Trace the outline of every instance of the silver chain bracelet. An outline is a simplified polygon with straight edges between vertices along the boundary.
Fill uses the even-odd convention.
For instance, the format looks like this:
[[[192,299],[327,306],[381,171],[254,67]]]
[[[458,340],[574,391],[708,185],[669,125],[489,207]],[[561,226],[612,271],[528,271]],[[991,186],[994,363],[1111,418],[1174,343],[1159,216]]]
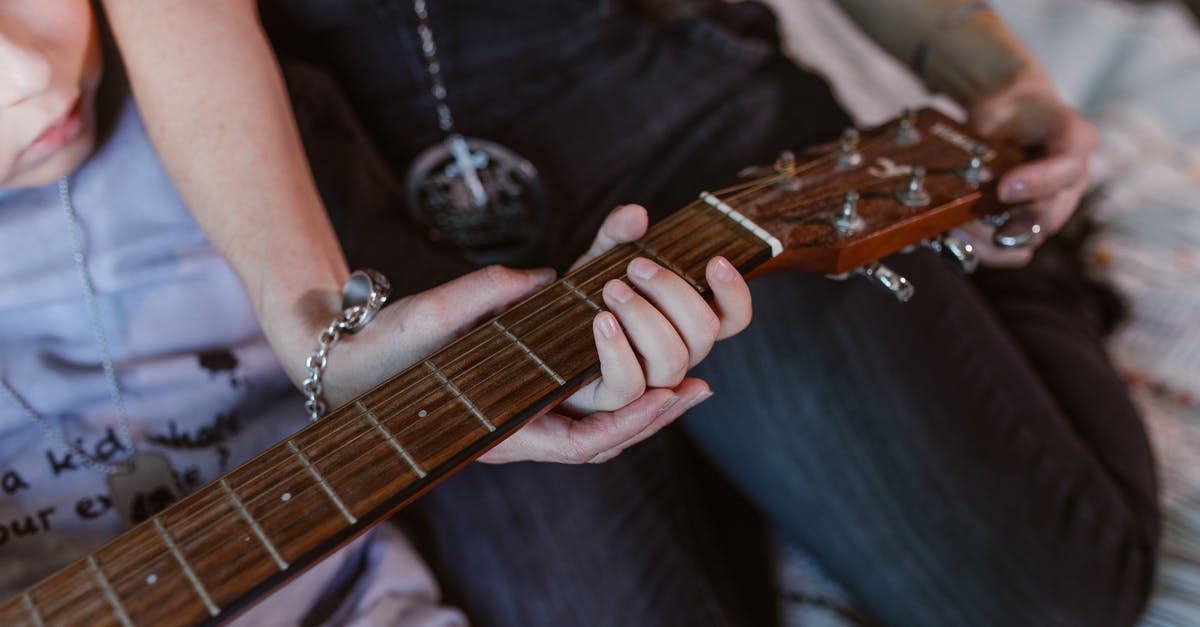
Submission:
[[[365,327],[386,302],[391,290],[390,282],[380,273],[369,269],[360,269],[352,273],[343,289],[342,311],[317,337],[318,349],[307,358],[305,364],[308,374],[301,388],[306,397],[305,407],[312,422],[319,420],[325,413],[327,408],[323,398],[323,377],[328,364],[328,354],[344,333],[353,334]]]

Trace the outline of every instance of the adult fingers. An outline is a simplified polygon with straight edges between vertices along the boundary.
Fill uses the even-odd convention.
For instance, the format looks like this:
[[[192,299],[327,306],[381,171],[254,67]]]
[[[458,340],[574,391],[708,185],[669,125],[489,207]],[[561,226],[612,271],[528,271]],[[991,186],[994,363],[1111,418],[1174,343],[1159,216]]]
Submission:
[[[368,325],[363,332],[350,337],[364,341],[378,341],[381,333],[388,332],[395,348],[407,354],[424,355],[441,346],[470,328],[484,318],[499,311],[552,282],[556,276],[552,269],[516,270],[499,266],[489,266],[434,288],[403,299],[380,312],[380,321],[388,321],[383,324]]]
[[[1097,145],[1097,134],[1094,126],[1084,118],[1068,109],[1063,109],[1061,114],[1045,122],[1052,127],[1042,145],[1046,153],[1044,157],[1013,168],[1001,180],[999,186],[999,197],[1002,202],[1013,203],[1036,201],[1083,182],[1086,186],[1088,162]]]

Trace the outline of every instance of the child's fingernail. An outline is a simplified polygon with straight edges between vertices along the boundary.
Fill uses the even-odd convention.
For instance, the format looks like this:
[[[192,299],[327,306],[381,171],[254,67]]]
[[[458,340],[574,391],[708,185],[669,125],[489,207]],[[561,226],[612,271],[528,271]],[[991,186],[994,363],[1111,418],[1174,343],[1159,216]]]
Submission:
[[[612,339],[618,334],[619,330],[615,317],[611,313],[603,312],[596,316],[596,322],[602,335],[607,338]]]
[[[717,257],[715,260],[714,272],[717,279],[724,282],[730,282],[735,280],[737,276],[736,270],[729,261],[722,257]]]
[[[1000,199],[1005,202],[1013,202],[1025,199],[1028,191],[1027,185],[1023,182],[1018,181],[1005,185],[1000,192]]]
[[[548,285],[554,281],[556,277],[556,273],[554,269],[544,268],[542,269],[536,269],[527,271],[531,280],[535,286],[542,287]]]
[[[657,411],[656,416],[661,416],[669,410],[680,400],[679,396],[675,395],[666,401]]]
[[[688,409],[692,408],[702,403],[712,397],[714,392],[710,389],[701,393],[694,398],[688,405]]]
[[[644,280],[648,280],[654,277],[658,271],[658,265],[645,258],[636,258],[629,264],[628,269],[629,274]]]
[[[605,288],[606,292],[619,303],[626,303],[635,295],[632,289],[622,281],[614,280],[608,283]]]

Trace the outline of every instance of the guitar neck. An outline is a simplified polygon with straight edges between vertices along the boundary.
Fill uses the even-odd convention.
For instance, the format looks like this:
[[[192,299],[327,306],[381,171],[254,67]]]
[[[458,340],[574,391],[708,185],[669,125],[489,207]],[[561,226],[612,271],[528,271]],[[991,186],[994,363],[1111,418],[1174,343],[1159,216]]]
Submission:
[[[778,252],[735,212],[710,200],[695,202],[652,228],[645,239],[613,249],[224,476],[0,606],[0,625],[86,624],[101,625],[198,624],[220,622],[297,572],[381,521],[518,429],[522,424],[552,408],[599,373],[599,362],[592,342],[591,319],[604,308],[600,294],[606,281],[623,277],[629,260],[645,256],[676,272],[702,293],[708,292],[703,269],[710,258],[720,254],[746,273]]]

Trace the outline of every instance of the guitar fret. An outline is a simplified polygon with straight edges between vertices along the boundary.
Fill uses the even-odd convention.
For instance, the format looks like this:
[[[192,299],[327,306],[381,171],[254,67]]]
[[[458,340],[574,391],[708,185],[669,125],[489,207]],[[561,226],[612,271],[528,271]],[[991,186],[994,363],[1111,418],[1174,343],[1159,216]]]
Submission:
[[[604,309],[599,305],[585,293],[579,289],[576,285],[567,279],[564,278],[559,281],[561,285],[567,288],[576,296],[588,305],[594,310],[598,312]]]
[[[682,278],[698,292],[703,293],[705,289],[685,271],[672,262],[666,259],[656,251],[639,241],[635,241],[631,243],[645,254],[664,267],[670,270]]]
[[[215,617],[221,612],[213,602],[208,593],[190,566],[157,516],[151,520],[154,526],[164,543],[179,565],[206,607],[211,616]]]
[[[439,381],[442,385],[446,387],[458,400],[462,402],[480,423],[490,432],[494,432],[496,428],[460,390],[433,364],[429,360],[424,360],[423,363]]]
[[[328,484],[319,472],[299,449],[292,440],[288,439],[286,443],[288,447],[295,455],[298,460],[310,474],[314,478],[347,520],[352,524],[357,523],[357,518],[349,511],[345,505]]]
[[[35,627],[46,627],[37,608],[32,598],[28,592],[27,592],[22,595],[23,603],[34,623]]]
[[[529,347],[520,339],[497,320],[493,320],[493,325],[501,331],[503,335],[514,343],[541,369],[560,385],[564,385],[567,381],[551,368]]]
[[[260,527],[258,523],[252,516],[241,501],[232,490],[225,479],[221,479],[219,483],[225,493],[244,519],[249,525],[256,536],[275,562],[281,572],[288,568],[288,564],[281,556]]]
[[[100,587],[106,599],[113,609],[116,616],[121,624],[125,627],[134,627],[130,619],[107,578],[100,569],[93,555],[88,555],[87,562],[94,576],[95,580]]]
[[[397,452],[421,479],[427,476],[426,471],[417,464],[415,460],[404,447],[400,445],[390,432],[364,404],[360,401],[356,401],[357,407],[361,410],[366,418]]]
[[[772,257],[777,256],[783,252],[784,247],[778,239],[747,218],[716,196],[708,192],[702,192],[699,197],[706,203],[715,208],[735,222],[749,230],[755,235],[770,245],[772,252]]]

